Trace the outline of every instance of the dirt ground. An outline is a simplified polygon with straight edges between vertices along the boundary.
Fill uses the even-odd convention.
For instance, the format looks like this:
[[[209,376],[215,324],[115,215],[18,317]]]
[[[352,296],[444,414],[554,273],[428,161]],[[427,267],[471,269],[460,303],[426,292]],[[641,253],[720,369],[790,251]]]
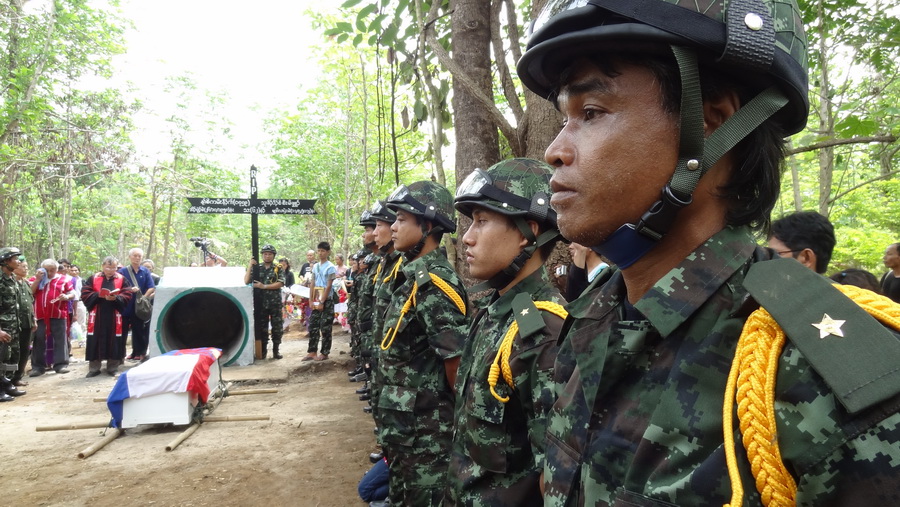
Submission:
[[[231,390],[277,388],[277,394],[228,396],[212,415],[270,415],[269,421],[207,422],[171,453],[164,449],[186,426],[140,426],[128,431],[92,456],[79,460],[78,453],[101,439],[101,429],[36,432],[38,426],[79,423],[106,423],[110,417],[106,404],[92,400],[106,397],[116,381],[105,375],[85,379],[88,369],[81,349],[75,349],[69,374],[48,373],[38,378],[28,378],[27,395],[0,405],[0,461],[5,465],[0,484],[0,497],[4,505],[53,506],[124,506],[137,505],[186,506],[282,506],[364,506],[356,492],[357,483],[369,466],[368,455],[374,448],[373,421],[354,392],[361,384],[348,382],[347,370],[352,369],[348,334],[335,325],[333,350],[328,362],[300,362],[308,346],[298,322],[293,324],[282,345],[283,360],[257,360],[253,366],[223,368],[223,380],[233,382]],[[133,366],[128,362],[120,371]]]

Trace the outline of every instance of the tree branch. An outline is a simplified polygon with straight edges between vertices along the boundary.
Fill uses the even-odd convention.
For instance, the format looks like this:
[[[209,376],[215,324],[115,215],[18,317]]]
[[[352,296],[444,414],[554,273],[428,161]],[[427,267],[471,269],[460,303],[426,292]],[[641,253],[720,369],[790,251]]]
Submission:
[[[491,4],[491,21],[490,25],[491,41],[495,60],[504,94],[518,125],[524,115],[524,111],[521,105],[515,85],[512,79],[503,47],[503,41],[500,34],[500,11],[503,5],[503,0],[493,0]]]
[[[840,193],[833,196],[829,201],[829,206],[844,196],[862,187],[880,180],[887,180],[891,176],[896,174],[900,174],[900,169],[898,169],[878,176],[858,184]]]
[[[851,144],[880,143],[890,144],[897,141],[897,136],[891,135],[885,135],[883,136],[868,136],[848,138],[838,139],[831,139],[812,144],[791,149],[786,151],[786,155],[794,155],[800,153],[812,151],[835,146]]]
[[[449,70],[453,78],[459,80],[477,100],[480,105],[488,110],[495,123],[508,142],[513,153],[520,157],[523,152],[522,147],[515,129],[507,120],[496,106],[492,98],[486,97],[467,74],[450,56],[437,39],[433,26],[426,24],[425,37],[441,64]],[[435,6],[440,6],[440,2],[435,2],[429,15],[434,19]]]

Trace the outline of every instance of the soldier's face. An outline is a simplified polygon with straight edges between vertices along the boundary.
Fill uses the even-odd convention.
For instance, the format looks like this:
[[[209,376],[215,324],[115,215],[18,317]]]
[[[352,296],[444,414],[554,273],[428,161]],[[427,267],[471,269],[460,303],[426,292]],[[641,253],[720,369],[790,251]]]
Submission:
[[[398,209],[396,221],[392,224],[390,229],[392,234],[391,238],[394,242],[395,249],[405,252],[414,247],[422,238],[422,227],[417,221],[416,216],[408,212]]]
[[[374,241],[374,234],[375,228],[371,226],[365,226],[364,233],[363,231],[362,237],[363,241],[363,245],[368,245]]]
[[[267,251],[262,253],[263,262],[266,264],[271,264],[274,260],[275,254],[276,253]]]
[[[474,207],[472,214],[473,222],[462,238],[466,246],[466,259],[471,277],[483,280],[490,279],[508,266],[519,253],[522,247],[527,246],[527,241],[512,221],[504,215],[479,207]]]
[[[374,235],[374,241],[379,248],[386,246],[391,240],[391,223],[382,221],[376,221],[376,225],[373,233]]]
[[[559,228],[567,239],[586,245],[598,245],[623,224],[637,222],[641,216],[660,196],[660,192],[673,172],[677,160],[678,134],[677,120],[663,109],[661,92],[655,76],[646,68],[627,64],[618,65],[614,76],[609,76],[586,59],[575,62],[570,77],[560,90],[558,106],[565,119],[564,127],[545,152],[545,160],[556,168],[551,181],[553,192],[551,202],[558,215]]]

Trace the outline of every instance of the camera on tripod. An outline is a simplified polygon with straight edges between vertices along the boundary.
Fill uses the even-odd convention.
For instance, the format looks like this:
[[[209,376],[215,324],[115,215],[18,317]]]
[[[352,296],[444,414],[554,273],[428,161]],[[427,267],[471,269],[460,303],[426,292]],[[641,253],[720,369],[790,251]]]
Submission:
[[[204,249],[210,245],[210,241],[208,240],[204,237],[193,237],[189,239],[191,240],[190,241],[194,242],[194,245],[199,248]]]

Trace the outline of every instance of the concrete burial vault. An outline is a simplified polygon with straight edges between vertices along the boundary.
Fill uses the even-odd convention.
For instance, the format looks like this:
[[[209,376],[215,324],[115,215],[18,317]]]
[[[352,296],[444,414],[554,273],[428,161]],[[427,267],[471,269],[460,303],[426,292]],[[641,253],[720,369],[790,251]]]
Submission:
[[[150,324],[150,356],[156,356],[172,350],[202,347],[214,347],[222,349],[221,363],[225,365],[251,365],[254,359],[252,289],[243,283],[245,267],[166,267],[160,284],[156,290],[153,315]]]

